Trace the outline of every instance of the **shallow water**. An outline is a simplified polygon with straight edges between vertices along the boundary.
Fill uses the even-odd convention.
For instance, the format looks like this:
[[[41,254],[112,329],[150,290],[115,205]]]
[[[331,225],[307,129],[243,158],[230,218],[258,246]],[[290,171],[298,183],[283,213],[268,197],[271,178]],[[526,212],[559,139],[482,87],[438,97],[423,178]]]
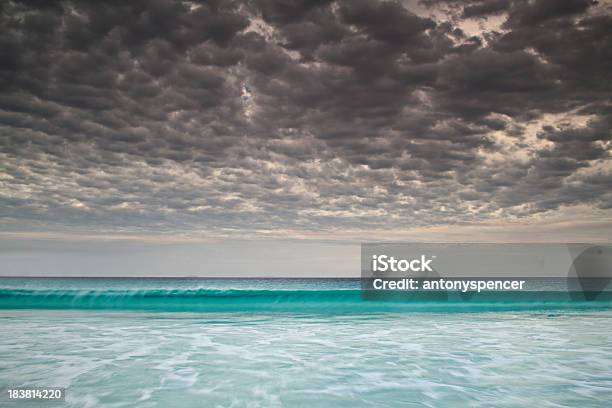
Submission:
[[[66,387],[66,401],[55,406],[82,407],[266,407],[529,407],[607,407],[612,398],[612,310],[599,308],[591,310],[482,311],[467,313],[413,313],[405,311],[311,312],[264,311],[182,312],[107,310],[48,310],[3,308],[0,319],[4,335],[0,337],[0,388],[27,386]],[[29,282],[29,290],[83,290],[117,285],[117,291],[127,284],[86,281],[79,283]],[[243,282],[241,288],[232,282],[218,281],[219,288],[200,281],[209,289],[252,289],[255,283]],[[328,290],[354,290],[353,283],[328,284]],[[289,290],[282,282],[267,281],[270,290]],[[164,289],[184,285],[188,283],[164,282]],[[39,402],[21,403],[14,406],[46,406]],[[158,285],[150,281],[141,285]]]

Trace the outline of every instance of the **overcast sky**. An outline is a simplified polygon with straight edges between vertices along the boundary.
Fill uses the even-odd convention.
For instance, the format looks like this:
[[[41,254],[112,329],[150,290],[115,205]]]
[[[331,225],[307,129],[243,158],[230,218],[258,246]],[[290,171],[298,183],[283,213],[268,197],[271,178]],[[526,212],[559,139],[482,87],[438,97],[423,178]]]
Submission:
[[[0,274],[41,270],[52,261],[40,254],[81,246],[110,241],[180,245],[230,248],[240,240],[242,249],[255,244],[265,253],[282,247],[307,259],[316,244],[324,257],[352,242],[350,254],[359,255],[353,244],[362,240],[611,242],[612,238],[612,2],[583,0],[382,1],[374,0],[327,1],[319,0],[54,2],[32,0],[0,4],[0,232]],[[321,274],[339,274],[342,255],[326,266],[317,265]]]

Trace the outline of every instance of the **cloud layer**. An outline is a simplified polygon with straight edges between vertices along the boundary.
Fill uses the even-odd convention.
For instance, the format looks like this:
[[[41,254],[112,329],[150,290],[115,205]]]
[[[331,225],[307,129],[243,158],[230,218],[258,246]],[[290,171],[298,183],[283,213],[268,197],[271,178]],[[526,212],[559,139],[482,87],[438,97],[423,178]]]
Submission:
[[[503,222],[562,214],[571,222],[573,209],[609,220],[612,213],[611,131],[612,121],[612,10],[609,2],[584,0],[511,0],[398,2],[365,0],[288,2],[283,0],[179,2],[162,0],[118,2],[4,2],[0,11],[0,227],[7,231],[69,230],[224,234],[388,230]]]

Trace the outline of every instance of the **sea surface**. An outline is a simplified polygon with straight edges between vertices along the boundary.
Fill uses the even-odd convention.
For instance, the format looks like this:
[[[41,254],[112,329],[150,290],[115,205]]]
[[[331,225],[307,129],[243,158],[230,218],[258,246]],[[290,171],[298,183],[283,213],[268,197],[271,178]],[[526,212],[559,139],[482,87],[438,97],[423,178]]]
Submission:
[[[544,282],[539,290],[503,297],[469,301],[365,301],[361,296],[359,279],[28,279],[0,278],[0,390],[21,387],[65,387],[66,400],[52,404],[41,402],[8,402],[3,394],[0,406],[32,407],[53,406],[80,407],[610,407],[612,399],[612,303],[607,298],[584,302],[568,300],[560,282],[557,287]]]

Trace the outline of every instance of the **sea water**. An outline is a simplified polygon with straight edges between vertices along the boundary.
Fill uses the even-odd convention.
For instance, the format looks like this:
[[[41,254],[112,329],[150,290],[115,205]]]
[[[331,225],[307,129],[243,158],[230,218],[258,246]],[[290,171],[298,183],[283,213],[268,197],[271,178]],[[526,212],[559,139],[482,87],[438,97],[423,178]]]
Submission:
[[[609,407],[612,400],[612,306],[609,301],[569,302],[548,294],[540,301],[537,294],[499,302],[374,302],[361,299],[359,280],[310,280],[88,279],[0,279],[0,390],[19,387],[65,387],[65,401],[49,404],[41,402],[17,402],[6,406],[129,407],[549,407]]]

